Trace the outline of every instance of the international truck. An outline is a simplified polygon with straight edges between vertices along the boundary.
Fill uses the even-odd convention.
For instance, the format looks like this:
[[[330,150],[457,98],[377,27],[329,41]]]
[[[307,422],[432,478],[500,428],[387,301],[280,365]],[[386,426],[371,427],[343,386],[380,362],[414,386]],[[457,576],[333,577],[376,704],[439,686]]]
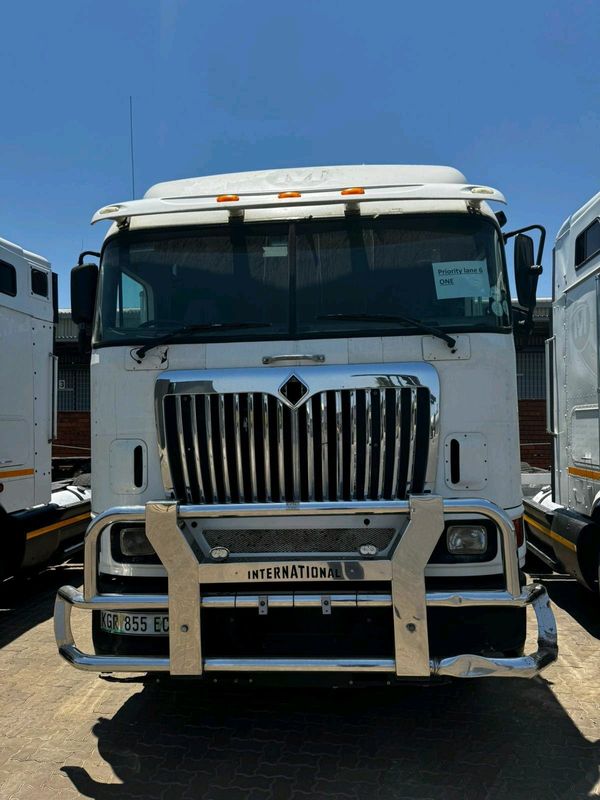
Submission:
[[[591,591],[598,591],[600,562],[600,420],[598,412],[598,396],[600,389],[600,354],[598,343],[600,327],[600,195],[598,193],[567,219],[558,232],[554,247],[552,317],[552,335],[546,342],[546,375],[547,429],[553,440],[553,460],[550,484],[524,502],[529,551],[553,570],[569,572]]]
[[[71,485],[68,480],[51,483],[51,449],[57,426],[57,359],[53,351],[55,321],[58,301],[56,277],[47,260],[4,239],[0,239],[0,495],[0,581],[42,567],[52,558],[72,548],[81,546],[84,532],[90,520],[90,489]]]
[[[488,201],[505,202],[497,189],[469,183],[455,168],[427,166],[376,165],[282,169],[201,177],[157,184],[141,199],[104,206],[92,221],[111,220],[98,265],[81,262],[72,273],[72,314],[91,350],[93,520],[85,537],[84,588],[61,587],[56,600],[55,631],[59,653],[75,667],[98,672],[159,672],[218,681],[323,681],[331,685],[480,676],[534,676],[557,657],[556,627],[544,587],[525,584],[513,323],[504,242],[515,236],[516,280],[524,323],[531,317],[541,253],[535,264],[532,239],[523,231],[503,234],[504,212],[492,213]],[[91,610],[94,653],[77,647],[71,627],[72,609]],[[538,647],[524,656],[527,607],[536,613]]]

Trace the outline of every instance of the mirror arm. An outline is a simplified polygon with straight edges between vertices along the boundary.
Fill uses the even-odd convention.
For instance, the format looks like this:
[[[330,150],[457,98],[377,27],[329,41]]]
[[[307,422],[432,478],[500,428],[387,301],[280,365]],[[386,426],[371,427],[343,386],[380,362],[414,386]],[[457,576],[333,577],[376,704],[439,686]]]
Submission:
[[[537,224],[532,225],[504,233],[503,236],[505,245],[509,238],[511,238],[521,233],[524,233],[531,230],[537,230],[540,232],[540,236],[536,261],[537,265],[541,265],[546,236],[546,230],[544,226]]]
[[[81,266],[84,262],[85,257],[89,255],[96,257],[99,259],[101,257],[101,253],[100,252],[92,251],[83,251],[79,256],[78,262],[78,266]]]

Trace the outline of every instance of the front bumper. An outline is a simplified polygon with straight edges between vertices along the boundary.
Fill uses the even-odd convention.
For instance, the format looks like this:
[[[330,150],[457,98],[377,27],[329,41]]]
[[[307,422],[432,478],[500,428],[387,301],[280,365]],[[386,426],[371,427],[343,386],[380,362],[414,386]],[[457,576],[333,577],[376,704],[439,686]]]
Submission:
[[[60,655],[78,669],[100,672],[167,672],[179,676],[200,676],[206,673],[312,672],[327,673],[386,673],[397,678],[424,678],[434,676],[473,677],[532,677],[557,658],[556,624],[545,589],[537,584],[521,588],[513,524],[503,510],[486,500],[447,500],[431,495],[410,496],[409,501],[335,503],[265,504],[213,506],[182,506],[173,502],[150,502],[144,507],[114,508],[96,517],[86,533],[84,593],[68,586],[59,589],[55,609],[55,635]],[[226,658],[203,656],[201,632],[213,608],[255,608],[262,614],[270,607],[291,608],[319,606],[334,614],[336,607],[390,607],[394,636],[394,652],[382,658],[314,658],[310,657]],[[201,557],[192,535],[181,528],[184,519],[200,521],[209,517],[307,518],[328,515],[384,514],[410,519],[389,559],[358,560],[346,557],[335,561],[291,558],[263,561],[233,560],[221,563],[207,563]],[[427,631],[427,607],[455,607],[486,606],[522,607],[532,605],[538,625],[538,650],[531,655],[511,658],[495,658],[472,654],[430,658]],[[489,591],[426,592],[424,570],[444,527],[444,518],[453,515],[482,515],[495,523],[499,531],[503,557],[505,589]],[[113,656],[86,654],[76,647],[70,622],[73,607],[90,610],[169,611],[169,657]],[[102,531],[115,522],[145,522],[147,535],[168,574],[169,594],[101,594],[97,591],[99,542]],[[279,582],[288,586],[291,578],[306,587],[323,577],[325,568],[328,581],[340,586],[340,591],[318,594],[303,591],[282,593],[275,591]],[[353,585],[381,583],[383,591],[344,591],[344,583]],[[260,593],[239,591],[239,585],[256,581],[260,575]],[[227,592],[227,584],[236,584],[235,591]],[[218,585],[218,592],[208,592],[207,587]],[[265,584],[275,589],[265,594]]]

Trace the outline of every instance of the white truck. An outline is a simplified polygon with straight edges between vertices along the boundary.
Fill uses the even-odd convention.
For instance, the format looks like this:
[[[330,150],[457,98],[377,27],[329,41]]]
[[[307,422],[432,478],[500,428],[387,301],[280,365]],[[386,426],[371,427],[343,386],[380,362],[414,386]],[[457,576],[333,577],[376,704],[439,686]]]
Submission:
[[[598,590],[600,559],[600,422],[598,411],[598,396],[600,389],[600,194],[597,194],[565,221],[557,236],[554,249],[552,320],[552,336],[546,343],[547,399],[547,428],[553,439],[553,465],[550,485],[524,501],[529,551],[554,569],[568,571],[590,590]]]
[[[151,188],[143,199],[103,207],[92,221],[113,220],[103,246],[100,267],[83,263],[72,272],[72,317],[91,338],[93,521],[86,534],[84,592],[63,586],[56,597],[55,630],[59,653],[76,668],[104,672],[158,671],[225,681],[324,680],[333,684],[456,676],[533,676],[557,657],[555,622],[544,587],[524,584],[515,357],[501,212],[493,214],[486,201],[505,201],[496,189],[471,184],[454,168],[422,166],[347,166],[237,173],[163,183]],[[537,274],[530,237],[519,234],[516,251],[519,293],[532,307]],[[72,608],[92,610],[95,653],[84,653],[75,643],[70,623]],[[538,651],[524,656],[527,606],[536,610]]]
[[[51,484],[51,446],[56,433],[56,395],[57,359],[53,352],[55,318],[57,313],[57,283],[47,260],[5,240],[0,238],[0,374],[2,378],[0,397],[0,532],[2,536],[0,555],[0,581],[25,571],[40,567],[58,553],[81,541],[90,518],[90,490],[68,486],[68,481]]]

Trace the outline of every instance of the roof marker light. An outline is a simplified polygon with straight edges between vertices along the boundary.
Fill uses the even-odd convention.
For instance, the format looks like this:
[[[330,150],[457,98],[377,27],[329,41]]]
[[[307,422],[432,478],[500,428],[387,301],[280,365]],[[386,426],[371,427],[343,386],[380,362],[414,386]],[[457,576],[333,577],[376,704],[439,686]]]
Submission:
[[[286,192],[281,192],[277,195],[279,199],[298,198],[302,196],[300,192],[296,191],[284,191]]]
[[[113,205],[102,208],[98,213],[98,214],[104,215],[108,214],[112,214],[117,212],[120,210],[121,206],[117,205]]]
[[[216,197],[216,202],[220,203],[225,202],[232,202],[239,201],[239,196],[234,194],[228,194],[224,195],[220,195]]]
[[[354,195],[365,195],[365,190],[361,187],[351,187],[341,191],[341,196]]]
[[[480,186],[476,186],[471,188],[472,193],[489,195],[494,194],[494,190],[488,187]]]

